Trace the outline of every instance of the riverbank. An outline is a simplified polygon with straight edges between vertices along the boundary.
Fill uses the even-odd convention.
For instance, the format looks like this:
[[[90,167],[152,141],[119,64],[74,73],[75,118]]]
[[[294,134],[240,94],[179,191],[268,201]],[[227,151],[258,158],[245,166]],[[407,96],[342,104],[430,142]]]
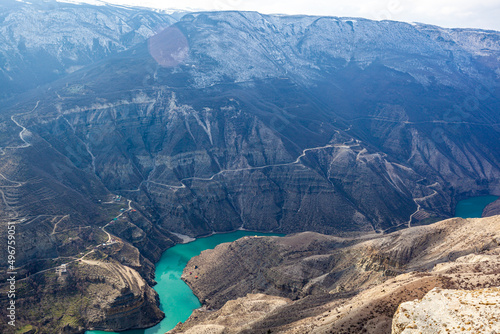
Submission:
[[[120,334],[162,334],[174,328],[178,322],[183,322],[187,320],[193,311],[202,305],[189,287],[181,278],[182,273],[188,262],[192,258],[198,255],[204,250],[214,248],[220,244],[234,241],[245,236],[283,236],[283,234],[266,233],[250,231],[238,230],[231,232],[214,233],[208,236],[199,237],[188,242],[175,245],[165,251],[156,266],[155,274],[157,283],[154,287],[160,297],[160,309],[164,312],[166,316],[160,323],[153,327],[145,329],[131,330],[120,332]],[[112,332],[96,331],[90,330],[85,334],[112,334]]]
[[[160,260],[156,265],[156,279],[158,283],[154,288],[160,296],[160,308],[167,316],[156,326],[146,329],[124,331],[119,334],[162,334],[174,328],[178,322],[183,322],[187,320],[193,311],[201,306],[199,300],[181,278],[182,273],[190,259],[198,255],[205,250],[214,248],[220,244],[234,241],[245,236],[268,236],[275,235],[282,236],[281,234],[265,233],[246,230],[242,227],[236,231],[226,232],[214,232],[209,235],[194,238],[173,232],[183,242],[165,251]],[[465,218],[473,218],[480,217],[485,207],[499,197],[495,196],[480,196],[459,201],[456,207],[456,215]],[[86,334],[108,334],[111,332],[95,331],[87,331]],[[190,272],[195,273],[195,268]]]

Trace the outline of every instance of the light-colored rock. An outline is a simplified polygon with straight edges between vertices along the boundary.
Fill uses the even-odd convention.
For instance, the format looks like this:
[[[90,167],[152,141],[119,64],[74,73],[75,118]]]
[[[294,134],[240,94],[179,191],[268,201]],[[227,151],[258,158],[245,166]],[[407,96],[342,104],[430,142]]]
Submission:
[[[185,332],[187,334],[224,334],[225,332],[225,328],[224,326],[216,325],[199,325],[201,326],[196,326],[192,328]]]
[[[500,216],[480,219],[450,219],[430,225],[412,228],[380,237],[366,238],[356,243],[345,239],[308,232],[280,238],[270,237],[246,238],[205,251],[188,263],[188,271],[197,266],[195,271],[199,278],[195,280],[184,272],[183,278],[194,288],[194,292],[210,308],[217,309],[220,302],[226,298],[230,299],[216,312],[196,312],[181,326],[176,327],[172,333],[187,333],[190,329],[213,324],[226,326],[227,333],[265,333],[270,330],[274,333],[299,334],[356,333],[391,334],[392,320],[399,305],[414,300],[421,300],[430,291],[436,288],[461,290],[466,303],[481,295],[473,290],[486,291],[483,296],[493,296],[490,292],[500,287],[500,249],[498,241],[500,226]],[[292,302],[264,315],[250,319],[242,317],[235,306],[247,304],[244,294],[251,287],[253,293],[259,291],[291,298]],[[487,305],[478,305],[481,309],[482,317],[495,316],[497,311]],[[467,315],[468,309],[475,309],[476,305],[459,308],[461,314]],[[489,297],[478,302],[494,303]],[[261,302],[269,302],[278,297],[269,297]],[[464,317],[464,323],[471,321],[470,326],[476,322]],[[266,277],[272,277],[272,283],[266,281]],[[455,333],[463,333],[460,326]]]
[[[455,290],[435,288],[426,294],[422,300],[418,300],[406,302],[400,305],[393,319],[392,334],[407,334],[456,333],[500,333],[500,290],[497,286],[496,288],[473,290]]]
[[[185,329],[182,325],[178,325],[175,329],[170,332],[175,333],[198,334],[222,334],[239,333],[244,330],[248,330],[252,328],[252,324],[260,321],[276,310],[292,303],[291,299],[261,294],[248,294],[247,296],[229,301],[219,310],[215,312],[210,312],[203,309],[197,310],[193,313],[192,317],[206,319],[206,321],[202,324],[191,327],[188,325]]]

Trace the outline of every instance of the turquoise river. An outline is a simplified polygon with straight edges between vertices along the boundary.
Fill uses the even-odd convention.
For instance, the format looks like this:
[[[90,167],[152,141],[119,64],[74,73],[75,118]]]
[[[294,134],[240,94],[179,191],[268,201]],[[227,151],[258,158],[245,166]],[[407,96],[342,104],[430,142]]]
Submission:
[[[167,250],[163,253],[161,258],[156,264],[155,278],[158,283],[154,288],[158,293],[160,297],[160,309],[164,312],[166,316],[160,323],[153,327],[141,330],[131,330],[120,332],[120,334],[162,334],[174,328],[178,322],[184,322],[191,314],[193,310],[201,306],[200,302],[192,292],[188,285],[181,280],[181,274],[188,261],[193,257],[199,255],[203,250],[215,248],[219,244],[234,241],[245,236],[273,236],[283,236],[283,234],[275,234],[246,231],[234,231],[236,232],[215,234],[208,237],[199,238],[192,242],[184,244],[179,244]],[[97,331],[86,331],[86,334],[109,334],[113,332]]]
[[[493,202],[498,199],[498,196],[477,196],[479,197],[474,197],[459,201],[456,206],[455,211],[455,217],[468,218],[480,218],[485,207],[489,204]]]
[[[198,239],[192,242],[185,244],[179,244],[165,251],[160,260],[156,265],[156,280],[158,283],[154,288],[158,293],[160,297],[160,308],[167,315],[158,325],[144,330],[130,330],[119,333],[121,334],[163,334],[175,327],[176,323],[185,321],[191,314],[193,310],[201,306],[199,301],[188,286],[181,279],[181,274],[188,261],[193,257],[199,255],[203,250],[215,248],[219,243],[231,242],[245,236],[262,235],[279,235],[246,231],[236,231],[236,232],[217,234],[207,237]],[[490,203],[499,198],[496,196],[480,196],[458,201],[455,212],[455,216],[465,218],[476,218],[480,217],[484,208]],[[96,331],[87,331],[86,334],[109,334],[112,332]]]

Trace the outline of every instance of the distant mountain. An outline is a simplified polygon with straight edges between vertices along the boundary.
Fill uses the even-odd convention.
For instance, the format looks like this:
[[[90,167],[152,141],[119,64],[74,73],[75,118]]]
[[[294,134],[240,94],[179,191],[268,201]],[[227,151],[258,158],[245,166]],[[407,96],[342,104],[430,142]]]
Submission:
[[[222,12],[185,15],[178,23],[144,43],[78,71],[53,84],[50,89],[17,108],[19,113],[41,102],[33,113],[22,116],[22,123],[66,157],[79,169],[98,177],[108,189],[143,205],[163,229],[193,235],[244,228],[288,232],[308,230],[330,233],[381,231],[451,215],[457,195],[499,191],[499,165],[498,32],[452,30],[396,22],[314,17],[274,17],[256,13]]]
[[[0,99],[12,96],[12,94],[26,91],[59,78],[105,57],[127,49],[143,41],[176,21],[172,16],[149,11],[113,6],[76,5],[54,1],[40,1],[24,2],[7,0],[0,3]]]
[[[500,194],[500,53],[499,32],[468,29],[446,29],[433,26],[349,18],[263,15],[252,12],[190,13],[157,34],[152,33],[176,20],[171,16],[140,9],[47,3],[36,4],[8,3],[0,27],[9,40],[1,43],[3,101],[0,105],[0,220],[18,222],[19,247],[25,249],[16,260],[26,276],[52,267],[62,258],[90,252],[95,261],[112,258],[114,265],[134,268],[152,285],[151,268],[164,249],[179,241],[170,231],[195,237],[239,228],[286,233],[312,231],[343,236],[375,235],[415,225],[424,225],[453,215],[455,203],[462,197],[479,194]],[[81,327],[123,329],[157,322],[160,312],[153,306],[155,317],[124,322],[82,315],[74,321]],[[154,293],[145,288],[133,290],[130,306],[145,292],[148,296],[133,312],[151,308]],[[75,276],[75,282],[86,282],[79,291],[89,291],[98,280],[85,270]],[[96,246],[112,239],[127,250]],[[56,319],[45,326],[58,329],[61,324]],[[120,303],[109,300],[111,310]]]

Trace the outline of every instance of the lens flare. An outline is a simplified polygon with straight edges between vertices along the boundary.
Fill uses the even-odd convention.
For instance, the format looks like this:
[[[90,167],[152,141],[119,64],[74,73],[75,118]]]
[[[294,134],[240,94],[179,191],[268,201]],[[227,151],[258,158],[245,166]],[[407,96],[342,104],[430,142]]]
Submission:
[[[187,57],[189,53],[189,44],[184,34],[175,26],[170,26],[148,39],[148,50],[152,57],[156,60],[158,64],[164,67],[175,67],[184,61]]]

